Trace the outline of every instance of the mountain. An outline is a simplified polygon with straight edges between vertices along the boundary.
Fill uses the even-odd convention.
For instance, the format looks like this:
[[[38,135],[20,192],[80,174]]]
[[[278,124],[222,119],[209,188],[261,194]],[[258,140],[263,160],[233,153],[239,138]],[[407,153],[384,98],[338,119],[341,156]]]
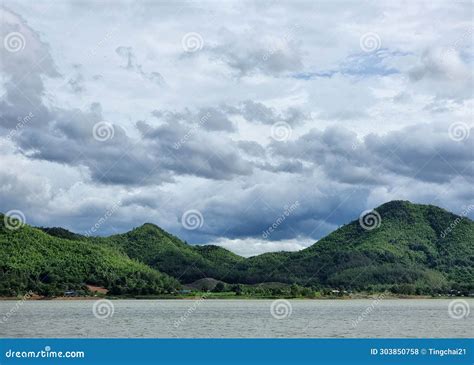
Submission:
[[[280,269],[276,268],[267,280],[280,281],[285,279],[307,285],[318,285],[351,289],[361,289],[374,288],[408,292],[428,292],[445,288],[457,288],[471,291],[474,287],[474,221],[458,216],[432,205],[419,205],[404,201],[392,201],[375,209],[377,215],[373,214],[377,224],[373,224],[373,229],[364,229],[358,220],[353,221],[330,234],[313,245],[301,251],[292,253],[278,253],[251,259],[250,267],[258,268],[259,272],[265,271],[267,266],[274,267],[274,262],[281,262]]]
[[[190,245],[153,224],[147,223],[129,232],[108,237],[86,237],[58,228],[40,230],[26,226],[17,231],[0,230],[0,241],[6,248],[1,251],[0,268],[13,287],[19,286],[13,278],[19,277],[23,289],[32,281],[39,288],[48,288],[48,282],[40,278],[45,276],[54,278],[55,287],[65,288],[87,283],[104,286],[118,293],[141,292],[163,292],[179,285],[169,275],[185,285],[207,277],[233,284],[255,284],[269,282],[296,284],[317,289],[337,288],[347,290],[388,290],[398,293],[417,294],[445,293],[450,290],[468,292],[474,290],[474,222],[467,218],[458,216],[435,206],[414,204],[406,201],[392,201],[377,208],[361,221],[357,219],[343,226],[302,251],[268,253],[245,259],[221,247]],[[143,283],[150,278],[154,283],[150,288]],[[114,272],[114,280],[110,279],[109,272]],[[27,262],[30,255],[33,262]]]
[[[68,230],[61,227],[37,227],[40,229],[44,232],[50,235],[55,237],[68,239],[71,240],[86,240],[86,236],[74,233]]]
[[[60,295],[69,290],[84,290],[86,284],[104,287],[114,294],[157,294],[172,290],[180,285],[176,280],[124,255],[120,250],[111,246],[97,244],[79,235],[68,235],[65,230],[57,229],[44,231],[26,225],[14,230],[5,227],[4,216],[0,213],[0,295],[12,295],[23,294],[31,290],[35,293],[42,295]],[[52,234],[74,238],[75,240],[57,237]]]
[[[106,239],[107,243],[119,248],[130,257],[138,260],[158,270],[168,274],[176,278],[185,283],[189,283],[201,278],[210,277],[223,277],[237,263],[245,259],[223,248],[216,246],[195,246],[189,245],[178,238],[170,234],[153,224],[147,223],[126,233],[112,236]]]

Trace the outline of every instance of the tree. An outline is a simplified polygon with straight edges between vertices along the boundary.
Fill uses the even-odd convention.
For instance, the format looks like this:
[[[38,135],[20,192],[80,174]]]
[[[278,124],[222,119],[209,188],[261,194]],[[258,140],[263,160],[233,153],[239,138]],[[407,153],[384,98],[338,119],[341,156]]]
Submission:
[[[235,292],[236,296],[240,296],[242,293],[242,288],[240,284],[239,284],[232,286],[231,290],[234,292]]]
[[[213,290],[215,292],[223,292],[225,288],[225,286],[222,282],[218,282],[215,286]]]
[[[293,283],[290,288],[290,293],[292,297],[296,297],[299,296],[300,290],[297,284]]]

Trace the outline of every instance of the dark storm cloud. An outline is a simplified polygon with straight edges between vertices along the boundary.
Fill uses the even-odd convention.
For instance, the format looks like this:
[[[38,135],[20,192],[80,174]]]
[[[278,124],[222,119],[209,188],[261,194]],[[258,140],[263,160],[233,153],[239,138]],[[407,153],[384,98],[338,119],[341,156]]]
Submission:
[[[242,157],[237,144],[224,135],[216,135],[207,132],[202,125],[206,125],[213,118],[213,114],[206,112],[207,118],[205,123],[202,119],[193,123],[187,123],[173,114],[167,114],[165,123],[157,127],[153,127],[142,121],[137,123],[137,127],[142,134],[142,138],[148,146],[149,153],[158,158],[165,156],[161,158],[162,166],[178,174],[193,175],[215,179],[230,179],[236,175],[251,175],[253,165]],[[171,115],[177,118],[170,118]],[[222,117],[218,113],[218,118]]]
[[[221,138],[212,137],[210,142],[206,140],[205,130],[233,131],[233,124],[219,108],[203,108],[194,114],[188,111],[181,113],[166,112],[154,114],[165,117],[167,121],[165,125],[155,129],[149,127],[149,135],[144,134],[145,123],[137,124],[143,136],[141,140],[131,138],[119,124],[104,120],[99,102],[92,104],[90,111],[72,110],[47,106],[43,102],[44,86],[42,77],[59,77],[49,52],[49,47],[41,41],[38,35],[24,24],[23,20],[14,14],[9,14],[17,23],[13,25],[6,24],[6,31],[22,29],[27,45],[22,53],[12,53],[2,48],[2,71],[9,75],[9,81],[5,82],[6,93],[2,103],[2,127],[11,128],[18,124],[18,118],[33,111],[31,122],[15,135],[14,139],[21,151],[29,158],[61,163],[73,166],[83,166],[87,167],[93,180],[108,184],[156,184],[172,181],[174,174],[186,174],[219,179],[229,179],[235,175],[251,173],[252,166],[240,157],[238,147]],[[121,47],[116,51],[128,60],[125,67],[144,75],[141,66],[136,63],[132,48]],[[105,122],[106,140],[102,141],[94,136],[94,128]],[[153,135],[167,138],[153,139]],[[38,59],[42,64],[37,68]]]
[[[158,127],[153,127],[142,121],[136,124],[142,136],[138,139],[129,137],[120,125],[109,123],[104,127],[111,137],[104,141],[97,140],[93,135],[94,127],[103,123],[103,117],[96,107],[88,113],[77,110],[70,111],[59,109],[50,110],[52,120],[48,127],[40,130],[26,129],[17,137],[18,145],[29,157],[79,166],[88,166],[92,178],[98,182],[110,184],[158,184],[171,181],[174,174],[194,175],[214,179],[229,179],[236,175],[249,175],[252,170],[252,165],[241,157],[237,145],[225,137],[220,137],[208,134],[201,126],[198,119],[194,124],[184,122],[175,114],[166,114],[169,121]],[[221,114],[202,111],[213,129],[221,125],[218,121],[226,121]],[[217,123],[211,121],[215,115],[218,119]]]
[[[85,166],[89,169],[92,179],[98,182],[117,184],[130,184],[147,183],[152,179],[163,182],[171,179],[170,174],[162,169],[157,169],[160,162],[146,154],[146,147],[129,138],[121,127],[112,123],[103,126],[109,137],[104,141],[97,140],[94,136],[94,128],[103,124],[102,117],[96,110],[87,113],[77,110],[51,109],[50,114],[52,120],[48,121],[48,127],[39,129],[31,128],[26,128],[17,136],[16,141],[23,152],[30,158],[56,162],[74,166]]]
[[[258,158],[265,158],[266,152],[265,148],[256,142],[252,141],[240,141],[237,143],[242,152],[247,154],[248,155]]]
[[[243,103],[241,110],[243,117],[250,121],[254,121],[266,124],[272,124],[275,122],[275,118],[276,112],[271,108],[267,107],[261,103],[256,102],[249,100]]]
[[[422,181],[444,183],[457,176],[472,179],[473,175],[472,159],[473,155],[473,133],[466,133],[468,137],[461,141],[456,141],[451,138],[448,129],[445,124],[423,124],[405,128],[399,131],[390,132],[384,135],[370,134],[363,141],[358,140],[356,134],[343,128],[329,128],[323,131],[313,130],[294,141],[282,144],[274,142],[270,147],[275,154],[284,158],[300,160],[312,164],[314,168],[322,170],[330,178],[340,182],[353,184],[374,185],[387,184],[389,177],[400,176],[415,178]]]
[[[180,230],[180,236],[184,236],[189,242],[196,243],[213,239],[213,237],[242,238],[254,237],[263,241],[283,240],[301,235],[315,238],[308,238],[313,243],[314,239],[322,237],[342,224],[349,222],[359,215],[369,193],[368,189],[354,188],[328,184],[328,180],[324,180],[320,179],[300,181],[292,179],[278,179],[281,185],[265,183],[249,187],[245,194],[240,193],[231,199],[227,196],[218,194],[208,201],[201,209],[206,222],[202,230],[190,233],[185,230]],[[265,231],[277,221],[278,227],[269,235],[264,235]],[[314,184],[312,189],[307,189],[310,182]],[[280,219],[285,214],[284,220]]]
[[[297,160],[286,160],[276,164],[266,163],[261,164],[257,164],[257,166],[263,170],[269,171],[277,173],[281,172],[292,173],[302,173],[304,169],[302,162]]]
[[[311,116],[300,109],[296,107],[291,107],[287,109],[282,113],[277,112],[274,108],[267,106],[260,102],[255,102],[251,100],[246,100],[237,107],[228,108],[229,112],[235,114],[239,114],[247,120],[251,122],[255,122],[265,124],[273,124],[279,121],[283,121],[288,123],[291,125],[295,125],[301,123],[306,120],[310,120]]]
[[[34,123],[23,130],[14,138],[19,148],[29,158],[61,163],[66,165],[87,167],[93,181],[108,184],[159,184],[172,181],[175,175],[192,175],[213,179],[231,179],[235,176],[251,174],[255,165],[242,157],[251,150],[264,159],[263,148],[254,142],[235,142],[225,135],[214,135],[207,132],[233,132],[235,128],[227,113],[237,112],[252,121],[270,124],[282,119],[292,123],[298,123],[305,115],[293,107],[281,115],[261,104],[248,101],[237,107],[204,107],[194,112],[186,109],[182,112],[156,111],[152,114],[165,123],[157,127],[152,127],[145,122],[136,123],[142,137],[138,140],[130,138],[120,125],[106,120],[110,136],[104,141],[97,140],[93,134],[95,126],[104,122],[100,103],[93,103],[89,111],[73,110],[44,106],[42,98],[44,90],[43,76],[59,76],[49,52],[49,47],[41,41],[36,33],[26,28],[30,52],[21,54],[22,62],[15,62],[8,53],[4,59],[4,71],[10,74],[10,83],[6,84],[7,92],[2,115],[5,126],[13,126],[24,110],[34,110]],[[115,52],[126,60],[124,68],[136,72],[149,80],[153,74],[144,72],[131,47],[118,47]],[[276,164],[261,162],[256,165],[265,170],[275,171],[300,172],[302,163],[292,161],[283,161]],[[77,93],[83,90],[79,67],[75,67],[76,75],[68,78],[67,82]],[[36,68],[34,63],[40,58],[45,67]],[[26,72],[32,72],[31,77],[23,78]]]
[[[311,169],[320,169],[328,176],[342,182],[350,183],[366,181],[372,183],[376,182],[375,177],[372,177],[369,170],[367,174],[361,173],[361,169],[370,167],[370,162],[367,158],[364,148],[360,148],[356,134],[343,128],[337,128],[333,127],[322,131],[314,129],[295,140],[284,143],[273,142],[270,147],[275,155],[292,160],[296,159],[311,164]]]
[[[472,180],[474,174],[472,161],[473,157],[474,136],[473,129],[466,130],[467,139],[456,141],[451,138],[446,124],[439,125],[433,124],[422,124],[389,133],[384,136],[370,135],[365,138],[365,146],[370,155],[387,170],[398,175],[403,175],[425,181],[442,183],[450,181],[453,177],[460,176]]]
[[[154,110],[151,114],[155,117],[162,120],[171,125],[177,123],[182,125],[187,124],[191,128],[201,129],[211,131],[224,131],[231,132],[235,130],[235,127],[233,123],[229,118],[228,113],[228,108],[224,107],[204,107],[194,112],[188,109],[179,112],[166,110]]]

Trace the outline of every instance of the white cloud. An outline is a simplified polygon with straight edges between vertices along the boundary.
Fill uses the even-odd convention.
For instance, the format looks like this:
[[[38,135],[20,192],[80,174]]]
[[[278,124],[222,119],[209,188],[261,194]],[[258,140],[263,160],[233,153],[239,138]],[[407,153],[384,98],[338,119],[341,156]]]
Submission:
[[[299,237],[298,238],[278,241],[266,241],[253,238],[233,239],[221,238],[208,243],[211,244],[223,247],[243,257],[250,257],[269,252],[288,251],[299,251],[315,243],[314,241],[309,238],[304,239]]]

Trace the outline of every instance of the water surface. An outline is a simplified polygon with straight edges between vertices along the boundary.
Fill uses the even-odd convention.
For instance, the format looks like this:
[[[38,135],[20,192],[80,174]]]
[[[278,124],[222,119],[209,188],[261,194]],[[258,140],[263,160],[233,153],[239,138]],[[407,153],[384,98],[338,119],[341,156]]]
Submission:
[[[449,300],[440,299],[394,300],[385,299],[378,301],[368,300],[289,300],[290,307],[284,302],[278,302],[271,312],[272,300],[113,300],[113,316],[106,306],[95,312],[107,318],[99,319],[93,313],[94,300],[28,301],[24,302],[0,301],[0,336],[5,337],[186,337],[194,338],[219,337],[400,337],[473,337],[474,313],[460,319],[452,319],[448,312]],[[474,300],[468,299],[470,310],[474,310]]]

